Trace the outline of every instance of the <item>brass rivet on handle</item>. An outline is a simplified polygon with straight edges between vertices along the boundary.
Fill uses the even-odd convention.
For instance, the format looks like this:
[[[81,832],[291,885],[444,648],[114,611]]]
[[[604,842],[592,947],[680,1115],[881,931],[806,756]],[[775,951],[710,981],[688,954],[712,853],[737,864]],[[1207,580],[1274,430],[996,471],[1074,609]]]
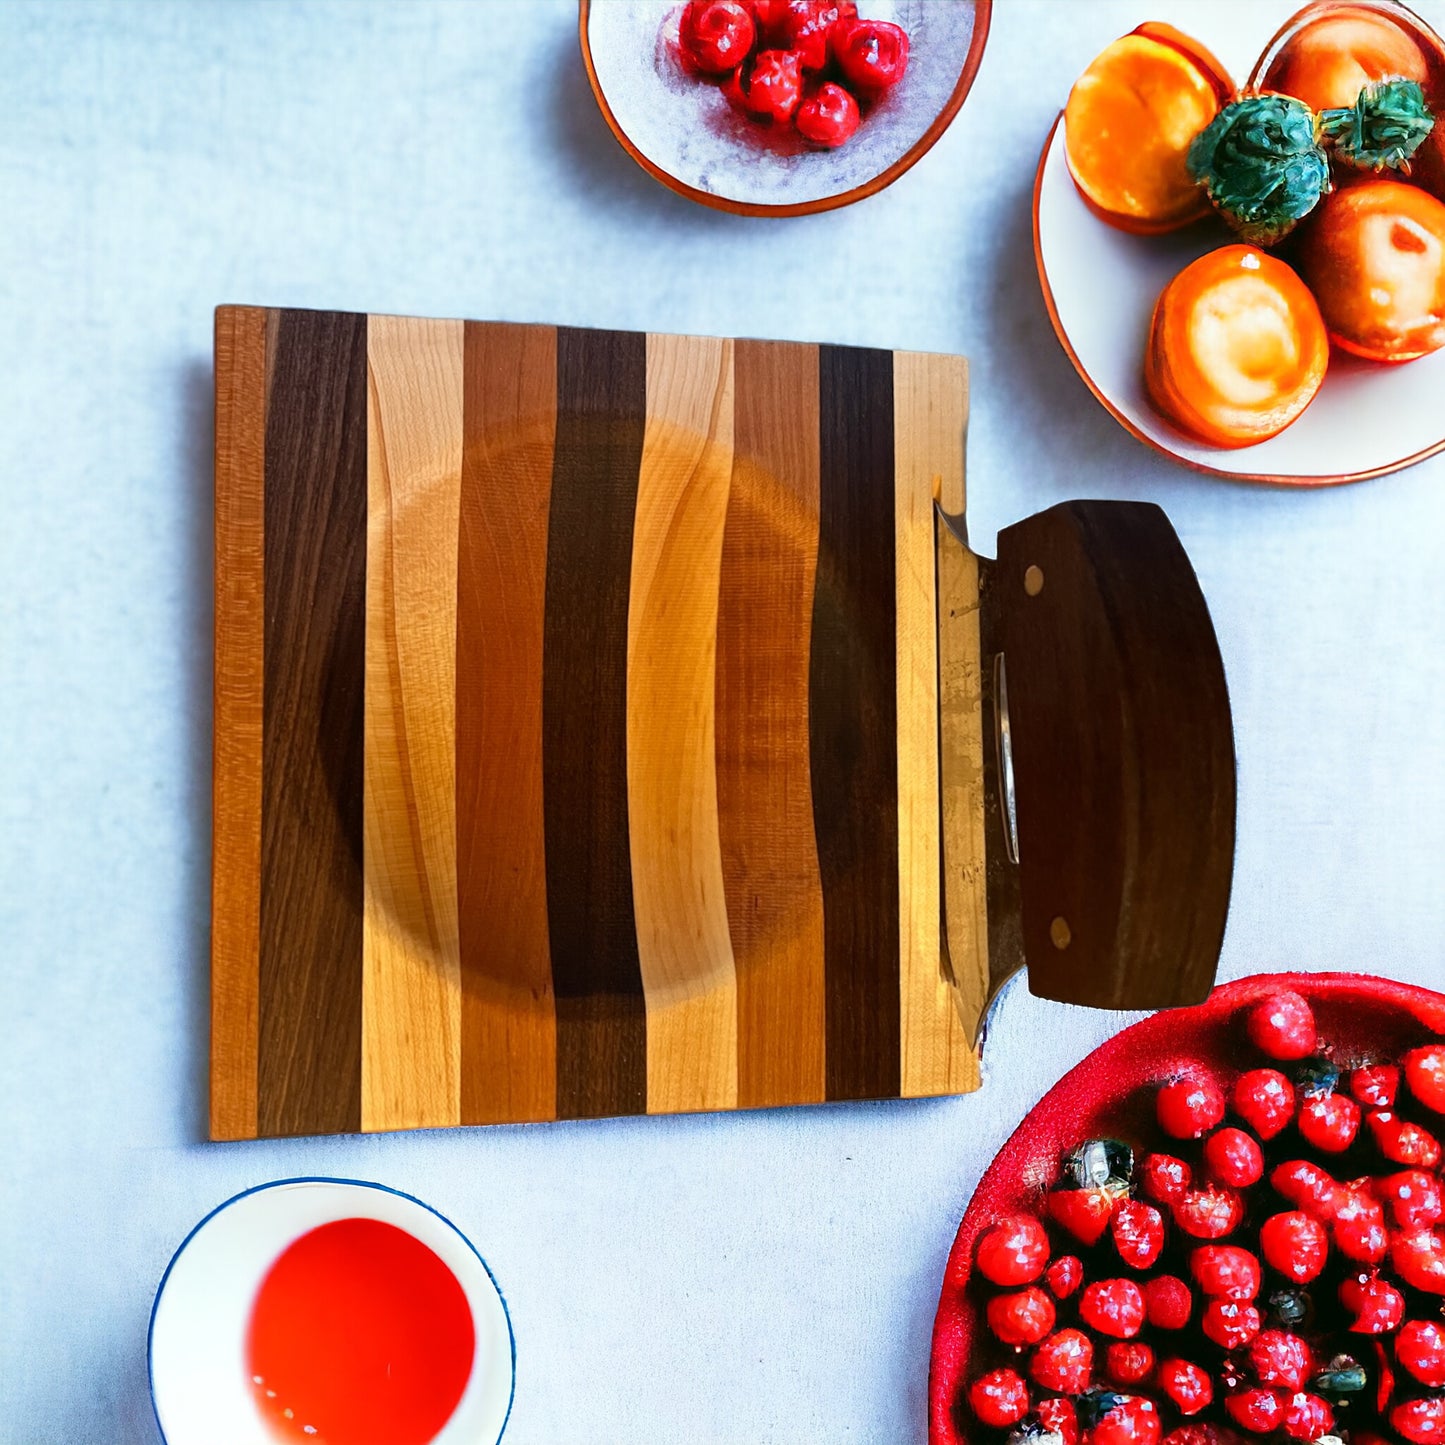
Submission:
[[[1058,916],[1053,919],[1050,925],[1050,934],[1051,940],[1056,948],[1061,951],[1068,948],[1072,938],[1070,926],[1065,918]]]
[[[1024,572],[1024,588],[1027,595],[1033,597],[1039,596],[1044,587],[1044,576],[1041,568],[1036,565],[1030,565]]]

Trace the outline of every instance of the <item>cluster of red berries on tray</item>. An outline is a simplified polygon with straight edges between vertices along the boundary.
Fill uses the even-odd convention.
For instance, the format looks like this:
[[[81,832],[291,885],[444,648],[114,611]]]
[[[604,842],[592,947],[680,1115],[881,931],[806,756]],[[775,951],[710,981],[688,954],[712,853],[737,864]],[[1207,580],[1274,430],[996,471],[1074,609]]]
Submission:
[[[685,61],[695,70],[720,82],[731,104],[758,121],[793,127],[810,145],[833,149],[846,143],[858,129],[864,108],[903,78],[908,63],[909,35],[895,23],[860,18],[854,0],[689,0],[680,20],[679,39]]]
[[[1341,1445],[1445,1445],[1445,1201],[1440,1173],[1445,1112],[1445,1041],[1428,1042],[1396,1059],[1336,1061],[1320,1040],[1308,1001],[1283,991],[1252,1006],[1241,1023],[1261,1064],[1234,1075],[1227,1090],[1203,1070],[1158,1084],[1153,1102],[1158,1134],[1131,1144],[1110,1138],[1085,1141],[1066,1156],[1059,1185],[1042,1196],[1040,1212],[1000,1218],[978,1235],[973,1262],[992,1342],[958,1407],[966,1436],[978,1443],[1006,1434],[1009,1445],[1234,1445],[1258,1436]]]

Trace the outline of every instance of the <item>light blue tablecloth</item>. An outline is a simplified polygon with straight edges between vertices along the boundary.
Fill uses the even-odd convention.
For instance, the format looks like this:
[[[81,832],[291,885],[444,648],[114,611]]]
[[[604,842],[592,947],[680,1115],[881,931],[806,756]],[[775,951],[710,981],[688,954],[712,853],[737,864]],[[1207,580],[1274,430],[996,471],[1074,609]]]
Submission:
[[[669,194],[633,166],[603,128],[580,70],[573,3],[91,4],[14,0],[0,6],[0,1245],[0,1440],[23,1445],[154,1442],[143,1360],[150,1295],[171,1251],[197,1217],[237,1189],[279,1175],[321,1171],[379,1179],[422,1195],[454,1218],[486,1253],[512,1304],[520,1371],[509,1445],[548,1441],[898,1441],[922,1438],[928,1339],[942,1262],[962,1207],[991,1152],[1050,1081],[1122,1020],[1033,1001],[1016,987],[998,1013],[982,1092],[959,1101],[241,1146],[204,1144],[210,750],[211,310],[226,301],[803,338],[964,352],[973,359],[972,527],[987,551],[997,527],[1068,496],[1141,497],[1164,504],[1188,546],[1214,612],[1234,697],[1240,789],[1238,866],[1223,972],[1298,965],[1440,980],[1445,943],[1445,457],[1379,482],[1308,495],[1220,484],[1156,459],[1094,405],[1053,339],[1034,279],[1027,206],[1037,150],[1068,84],[1104,41],[1158,10],[1211,36],[1229,15],[1262,32],[1288,6],[1001,0],[982,74],[962,116],[926,161],[883,195],[833,215],[770,224],[713,213]]]

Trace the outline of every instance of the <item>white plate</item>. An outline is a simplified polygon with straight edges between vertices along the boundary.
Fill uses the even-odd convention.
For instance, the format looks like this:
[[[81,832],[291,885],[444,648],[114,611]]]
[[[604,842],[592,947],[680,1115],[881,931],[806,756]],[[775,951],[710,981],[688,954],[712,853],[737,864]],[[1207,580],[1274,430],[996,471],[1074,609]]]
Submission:
[[[735,112],[716,84],[685,71],[678,57],[676,39],[682,5],[659,0],[581,0],[582,47],[597,98],[610,127],[635,160],[666,185],[706,204],[751,213],[792,214],[838,207],[882,188],[915,163],[944,131],[962,103],[982,58],[992,0],[866,0],[859,9],[866,18],[900,23],[910,37],[909,64],[903,79],[867,114],[852,140],[834,151],[812,151],[791,128],[771,129]]]
[[[1152,410],[1143,387],[1143,360],[1153,306],[1165,284],[1191,261],[1233,239],[1222,224],[1212,218],[1164,236],[1136,236],[1111,227],[1088,210],[1068,173],[1061,117],[1046,142],[1036,181],[1034,201],[1035,250],[1044,297],[1059,338],[1086,384],[1122,425],[1140,439],[1192,467],[1236,479],[1312,486],[1358,480],[1407,467],[1445,446],[1445,350],[1400,366],[1377,365],[1333,351],[1321,391],[1298,420],[1275,437],[1240,449],[1217,449],[1184,436]]]
[[[301,1234],[331,1221],[358,1217],[389,1222],[424,1243],[449,1267],[466,1293],[476,1333],[472,1372],[459,1404],[433,1445],[491,1445],[501,1438],[511,1407],[515,1374],[515,1346],[505,1303],[486,1264],[467,1239],[447,1219],[420,1201],[381,1185],[339,1179],[305,1178],[273,1182],[239,1194],[206,1216],[179,1247],[160,1282],[150,1321],[149,1364],[152,1399],[165,1445],[276,1445],[275,1438],[255,1407],[245,1368],[245,1337],[255,1293],[276,1257]]]

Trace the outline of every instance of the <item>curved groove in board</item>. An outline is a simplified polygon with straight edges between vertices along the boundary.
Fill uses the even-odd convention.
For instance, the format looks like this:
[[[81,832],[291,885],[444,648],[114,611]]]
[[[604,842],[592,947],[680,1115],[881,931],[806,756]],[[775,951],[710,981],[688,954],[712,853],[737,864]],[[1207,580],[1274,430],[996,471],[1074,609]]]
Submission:
[[[966,872],[976,906],[973,951],[950,961],[968,989],[982,984],[987,971],[983,923],[982,757],[976,559],[950,537],[958,566],[973,572],[973,608],[948,618],[941,637],[937,600],[941,582],[953,604],[968,578],[953,578],[954,557],[946,556],[944,578],[937,577],[933,495],[936,482],[941,504],[953,516],[964,513],[964,431],[967,413],[967,367],[962,358],[901,352],[894,354],[895,526],[897,633],[897,720],[900,935],[900,1092],[906,1097],[934,1095],[977,1088],[978,1062],[961,1021],[944,961],[939,723],[941,666],[971,674],[973,692],[958,718],[968,730],[975,788],[960,838],[969,845],[966,856],[949,856],[950,867]]]
[[[457,609],[457,825],[462,1000],[461,1113],[465,1124],[552,1119],[557,1112],[556,1031],[547,911],[543,795],[543,647],[548,528],[556,421],[556,332],[548,327],[467,322],[465,337],[465,403]]]
[[[462,452],[463,324],[376,316],[368,328],[368,508],[365,727],[362,1128],[375,1131],[459,1123],[460,986],[458,948],[455,787],[457,538]]]
[[[734,1108],[737,1100],[737,1020],[736,991],[718,832],[715,748],[716,645],[719,574],[732,462],[733,424],[733,344],[711,338],[647,336],[647,415],[634,522],[628,626],[627,697],[628,823],[639,958],[647,1011],[647,1104],[649,1113]]]
[[[717,628],[716,743],[719,832],[730,932],[735,962],[738,1024],[738,1105],[746,1108],[825,1099],[823,902],[813,824],[808,735],[809,650],[818,546],[818,351],[816,345],[738,340],[734,345],[735,400],[733,465],[721,561]]]

